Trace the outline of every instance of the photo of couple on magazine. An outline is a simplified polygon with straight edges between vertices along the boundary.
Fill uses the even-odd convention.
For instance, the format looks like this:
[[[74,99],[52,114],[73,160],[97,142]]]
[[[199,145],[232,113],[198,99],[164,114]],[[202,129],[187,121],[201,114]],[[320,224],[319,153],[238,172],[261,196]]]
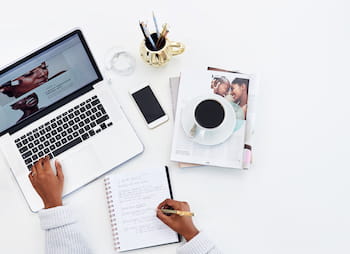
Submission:
[[[248,95],[249,85],[249,79],[242,78],[236,77],[230,80],[229,77],[223,75],[217,76],[212,75],[212,78],[210,86],[214,93],[227,99],[233,106],[235,110],[238,119],[246,120],[247,110]]]

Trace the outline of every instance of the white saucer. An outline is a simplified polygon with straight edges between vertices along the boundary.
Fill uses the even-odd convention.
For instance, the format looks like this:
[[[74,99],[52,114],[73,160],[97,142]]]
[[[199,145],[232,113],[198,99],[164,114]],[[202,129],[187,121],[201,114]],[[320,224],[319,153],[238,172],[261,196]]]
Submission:
[[[181,113],[181,121],[183,129],[186,135],[193,141],[199,144],[206,145],[216,145],[222,143],[228,139],[232,134],[234,130],[236,123],[236,117],[235,112],[233,108],[227,100],[220,96],[215,94],[207,94],[193,99],[184,106]],[[223,105],[225,112],[225,117],[221,125],[212,130],[208,129],[204,129],[198,126],[195,121],[194,116],[194,111],[197,104],[201,101],[207,99],[211,99],[219,101]]]

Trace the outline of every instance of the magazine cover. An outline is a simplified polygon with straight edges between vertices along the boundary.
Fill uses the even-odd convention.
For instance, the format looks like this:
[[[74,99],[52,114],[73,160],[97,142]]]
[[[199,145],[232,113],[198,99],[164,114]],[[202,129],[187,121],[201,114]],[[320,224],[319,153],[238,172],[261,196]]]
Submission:
[[[171,160],[175,161],[234,168],[243,168],[243,160],[247,122],[249,102],[251,89],[255,82],[255,78],[250,75],[226,71],[222,71],[212,68],[208,68],[208,70],[195,72],[185,72],[181,74],[180,84],[175,119],[175,124],[171,156]],[[193,122],[198,123],[195,114],[199,102],[211,98],[219,101],[227,108],[224,120],[220,127],[226,123],[226,128],[214,128],[215,132],[210,130],[210,132],[204,134],[205,138],[200,139],[200,132]],[[195,138],[192,134],[195,133]]]

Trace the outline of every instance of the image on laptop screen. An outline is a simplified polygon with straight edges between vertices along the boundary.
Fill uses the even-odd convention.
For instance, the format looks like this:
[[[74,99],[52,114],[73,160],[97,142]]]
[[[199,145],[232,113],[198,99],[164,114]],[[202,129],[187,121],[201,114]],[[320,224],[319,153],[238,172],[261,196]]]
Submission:
[[[74,34],[65,40],[55,45],[35,56],[0,75],[0,132],[1,132],[11,127],[46,108],[63,98],[67,96],[98,79],[98,76],[80,39],[78,34]]]

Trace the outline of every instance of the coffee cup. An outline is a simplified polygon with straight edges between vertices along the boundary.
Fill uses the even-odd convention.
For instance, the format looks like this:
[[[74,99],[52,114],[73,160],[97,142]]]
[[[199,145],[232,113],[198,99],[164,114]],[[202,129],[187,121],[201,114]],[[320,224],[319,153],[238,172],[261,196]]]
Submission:
[[[203,134],[206,132],[213,132],[218,130],[223,123],[226,115],[225,108],[220,101],[213,98],[207,98],[199,101],[195,106],[193,112],[194,124],[190,131],[190,135],[193,137],[199,134]]]

